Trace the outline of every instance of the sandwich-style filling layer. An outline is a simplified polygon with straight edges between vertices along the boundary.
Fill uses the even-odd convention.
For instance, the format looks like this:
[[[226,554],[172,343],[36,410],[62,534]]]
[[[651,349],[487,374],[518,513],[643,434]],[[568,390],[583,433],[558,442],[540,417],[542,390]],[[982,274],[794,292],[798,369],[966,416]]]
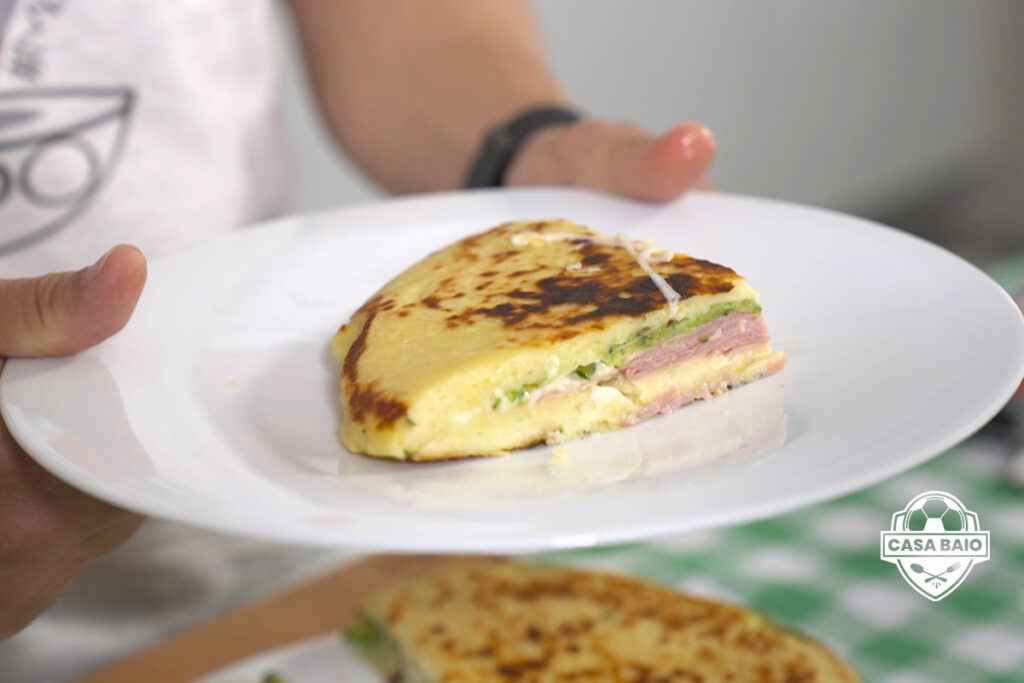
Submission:
[[[749,313],[735,313],[710,322],[687,334],[675,337],[634,357],[622,370],[622,374],[628,379],[635,379],[673,364],[699,356],[707,356],[717,354],[727,354],[737,349],[749,345],[769,342],[768,332],[761,316]]]
[[[632,342],[639,350],[618,368],[602,360],[579,366],[570,373],[541,384],[523,386],[513,396],[497,391],[493,401],[466,412],[452,414],[449,419],[462,429],[455,432],[436,432],[404,452],[406,458],[429,459],[432,454],[456,449],[461,433],[473,434],[483,443],[527,445],[540,442],[557,443],[598,431],[617,429],[674,410],[696,400],[707,399],[780,370],[784,364],[784,355],[772,350],[763,318],[746,306],[738,306],[713,318],[705,312],[696,317],[705,323],[687,329],[677,321],[672,332],[661,330],[638,332]],[[500,454],[502,445],[490,450],[479,450],[474,455]],[[660,339],[660,343],[649,345],[640,339]]]
[[[742,301],[716,303],[710,306],[706,311],[674,321],[656,330],[643,328],[626,340],[609,348],[604,361],[616,367],[621,367],[632,360],[635,354],[660,344],[671,338],[699,328],[717,319],[733,313],[745,313],[757,315],[761,313],[761,306],[751,298]]]
[[[611,346],[603,359],[577,366],[571,373],[545,383],[526,384],[509,391],[497,393],[491,404],[492,410],[503,412],[522,403],[534,404],[602,385],[615,387],[631,398],[638,398],[631,386],[649,375],[697,358],[715,356],[727,356],[741,350],[759,349],[768,345],[769,336],[757,303],[751,300],[718,305],[699,315],[673,322],[657,330],[642,329],[623,342]],[[659,397],[660,412],[670,405],[681,406],[676,397]],[[702,387],[701,395],[690,399],[703,398],[720,393],[715,386]],[[781,368],[782,358],[778,356],[778,367],[771,368],[769,374]]]
[[[546,395],[563,393],[568,390],[577,390],[586,386],[590,382],[602,383],[614,376],[615,369],[628,367],[651,351],[656,351],[669,342],[681,339],[697,339],[717,333],[708,326],[716,321],[732,314],[743,314],[760,319],[761,306],[755,301],[749,299],[739,301],[714,304],[704,312],[675,321],[656,329],[642,328],[623,341],[610,345],[602,357],[591,362],[579,365],[569,374],[547,382],[526,383],[509,390],[496,392],[490,404],[493,410],[504,410],[519,404],[537,400]],[[767,342],[767,331],[760,322],[764,337],[762,341]],[[709,352],[722,352],[720,345],[717,351],[709,349]],[[706,334],[701,330],[709,328]]]

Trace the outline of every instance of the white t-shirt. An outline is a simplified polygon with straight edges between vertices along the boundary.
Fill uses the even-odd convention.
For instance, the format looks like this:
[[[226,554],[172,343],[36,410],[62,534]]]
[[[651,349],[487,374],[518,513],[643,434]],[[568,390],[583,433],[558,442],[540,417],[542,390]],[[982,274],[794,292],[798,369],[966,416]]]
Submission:
[[[25,276],[86,266],[116,243],[135,243],[151,258],[223,231],[282,212],[287,207],[289,173],[279,106],[273,8],[268,0],[0,0],[0,277]],[[331,553],[234,539],[151,520],[131,542],[93,565],[55,607],[18,636],[0,644],[0,679],[6,683],[48,683],[68,680],[125,655],[332,561]]]

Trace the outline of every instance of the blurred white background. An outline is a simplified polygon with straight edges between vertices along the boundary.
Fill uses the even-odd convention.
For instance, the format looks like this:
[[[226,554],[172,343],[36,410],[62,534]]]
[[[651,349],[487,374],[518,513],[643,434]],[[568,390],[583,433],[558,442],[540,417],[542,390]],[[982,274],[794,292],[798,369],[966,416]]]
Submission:
[[[535,0],[554,68],[586,112],[633,121],[658,131],[684,120],[701,120],[716,132],[720,150],[710,179],[723,190],[790,199],[877,218],[924,233],[983,261],[1009,239],[1021,240],[1023,207],[1017,189],[1024,178],[1024,147],[1018,127],[1024,113],[1024,47],[1024,3],[1019,0],[860,0],[751,2],[747,0],[624,2],[620,0]],[[285,30],[287,113],[300,178],[299,209],[316,209],[373,197],[376,191],[332,149],[311,109],[302,71],[288,29]]]

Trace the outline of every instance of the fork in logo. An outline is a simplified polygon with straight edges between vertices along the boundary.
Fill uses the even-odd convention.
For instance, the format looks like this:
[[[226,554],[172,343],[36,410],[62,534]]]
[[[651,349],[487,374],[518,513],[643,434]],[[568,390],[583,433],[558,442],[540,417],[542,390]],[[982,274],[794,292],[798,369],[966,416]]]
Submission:
[[[951,573],[959,569],[961,563],[955,563],[939,574],[933,574],[927,571],[919,564],[914,563],[910,565],[913,572],[920,574],[924,574],[929,578],[925,579],[926,583],[934,581],[937,585],[940,582],[944,583],[948,580],[943,575]]]

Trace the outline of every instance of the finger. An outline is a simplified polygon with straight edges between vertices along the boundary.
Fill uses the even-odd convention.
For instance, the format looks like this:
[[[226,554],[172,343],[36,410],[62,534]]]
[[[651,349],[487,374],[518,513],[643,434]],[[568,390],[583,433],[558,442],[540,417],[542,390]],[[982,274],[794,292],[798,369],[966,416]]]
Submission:
[[[608,152],[602,161],[605,167],[596,169],[600,189],[647,201],[667,201],[675,198],[696,185],[703,177],[712,162],[715,152],[714,138],[708,129],[698,124],[688,123],[678,126],[660,137],[620,131],[609,141]]]
[[[140,250],[128,245],[120,245],[112,249],[92,266],[75,272],[55,273],[41,277],[0,281],[0,356],[54,356],[75,353],[98,343],[120,330],[128,321],[140,295],[146,279],[146,260]]]
[[[696,123],[685,123],[660,136],[654,136],[635,126],[591,119],[567,126],[553,126],[530,137],[509,168],[505,180],[507,185],[576,185],[648,201],[667,201],[694,187],[699,187],[715,154],[715,144],[711,131]]]
[[[692,188],[694,190],[713,192],[717,190],[717,186],[705,176],[701,176],[694,184]]]

